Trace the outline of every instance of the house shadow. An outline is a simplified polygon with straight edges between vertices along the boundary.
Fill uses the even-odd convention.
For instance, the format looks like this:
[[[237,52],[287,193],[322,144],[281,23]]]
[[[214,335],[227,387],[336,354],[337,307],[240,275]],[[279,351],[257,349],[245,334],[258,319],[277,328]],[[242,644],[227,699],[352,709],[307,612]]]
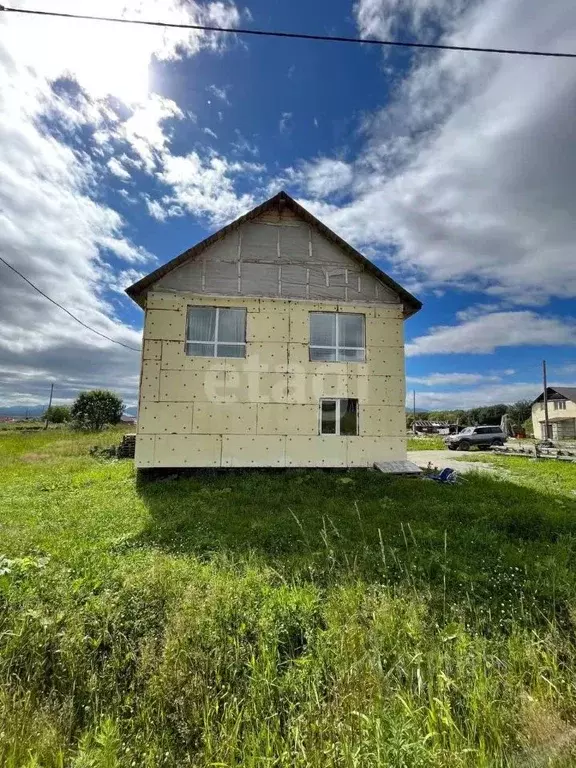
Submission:
[[[487,473],[469,474],[456,485],[441,485],[425,479],[386,476],[370,470],[336,471],[311,470],[194,472],[182,478],[159,481],[138,480],[138,491],[149,512],[149,521],[130,544],[183,555],[192,555],[207,562],[223,559],[237,567],[257,564],[273,569],[281,579],[292,582],[310,580],[319,585],[358,580],[441,592],[457,600],[471,595],[490,601],[515,600],[522,590],[544,604],[572,594],[576,579],[572,574],[573,543],[576,539],[576,501],[557,493],[525,487]]]

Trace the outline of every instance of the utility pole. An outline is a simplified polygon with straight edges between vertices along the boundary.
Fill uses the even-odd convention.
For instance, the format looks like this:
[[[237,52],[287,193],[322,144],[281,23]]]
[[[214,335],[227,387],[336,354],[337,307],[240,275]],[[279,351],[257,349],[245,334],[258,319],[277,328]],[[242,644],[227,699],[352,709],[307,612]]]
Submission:
[[[549,417],[548,408],[547,385],[547,377],[546,362],[544,359],[542,362],[543,377],[544,399],[544,405],[545,427],[545,440],[549,439]]]
[[[45,423],[44,429],[47,430],[48,426],[49,417],[48,416],[49,411],[51,407],[53,395],[54,383],[51,383],[51,387],[49,401],[48,410],[47,408]]]
[[[415,435],[416,431],[416,393],[414,389],[413,391],[413,432]]]

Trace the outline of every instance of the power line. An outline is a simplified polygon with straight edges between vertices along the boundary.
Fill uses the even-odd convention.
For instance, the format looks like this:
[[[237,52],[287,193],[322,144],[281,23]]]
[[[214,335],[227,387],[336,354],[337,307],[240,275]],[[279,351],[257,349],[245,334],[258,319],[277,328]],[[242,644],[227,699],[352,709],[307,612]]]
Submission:
[[[49,296],[40,289],[25,276],[3,258],[0,255],[0,261],[4,264],[20,277],[36,291],[46,299],[62,310],[82,326],[103,338],[111,342],[136,352],[140,352],[140,349],[129,346],[106,335],[86,324],[71,312]]]
[[[234,34],[331,42],[424,49],[447,50],[466,52],[480,52],[500,54],[563,58],[576,58],[576,53],[513,49],[465,46],[404,41],[396,41],[377,39],[366,39],[353,37],[337,36],[268,30],[221,27],[207,25],[109,17],[18,8],[12,8],[0,5],[0,11],[23,14],[119,23],[134,24],[148,26]]]

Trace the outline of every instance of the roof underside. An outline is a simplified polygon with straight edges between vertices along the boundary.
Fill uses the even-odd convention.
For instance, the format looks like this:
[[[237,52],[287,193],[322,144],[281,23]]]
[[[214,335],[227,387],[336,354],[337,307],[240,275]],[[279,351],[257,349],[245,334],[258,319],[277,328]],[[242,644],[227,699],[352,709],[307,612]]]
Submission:
[[[255,219],[263,214],[273,210],[289,209],[297,216],[306,222],[320,234],[338,247],[353,260],[380,282],[395,293],[403,304],[405,317],[415,314],[422,306],[421,302],[355,249],[331,230],[284,192],[281,192],[275,196],[160,267],[126,289],[126,293],[140,306],[144,306],[147,291],[158,281],[169,273],[196,258],[208,248],[236,230],[242,225]]]

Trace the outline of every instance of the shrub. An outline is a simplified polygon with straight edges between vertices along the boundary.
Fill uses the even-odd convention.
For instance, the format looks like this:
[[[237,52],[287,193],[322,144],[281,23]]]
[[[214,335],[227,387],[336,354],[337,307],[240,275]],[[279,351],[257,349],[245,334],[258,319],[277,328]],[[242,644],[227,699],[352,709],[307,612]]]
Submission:
[[[525,433],[527,437],[534,437],[532,418],[529,418],[524,421],[523,428]]]
[[[108,390],[93,390],[79,394],[71,408],[71,415],[76,428],[94,431],[99,431],[107,424],[116,424],[120,422],[124,406],[122,400],[114,393]]]
[[[43,418],[51,423],[58,424],[64,423],[71,420],[71,412],[69,407],[60,405],[58,406],[50,406],[46,411]]]

